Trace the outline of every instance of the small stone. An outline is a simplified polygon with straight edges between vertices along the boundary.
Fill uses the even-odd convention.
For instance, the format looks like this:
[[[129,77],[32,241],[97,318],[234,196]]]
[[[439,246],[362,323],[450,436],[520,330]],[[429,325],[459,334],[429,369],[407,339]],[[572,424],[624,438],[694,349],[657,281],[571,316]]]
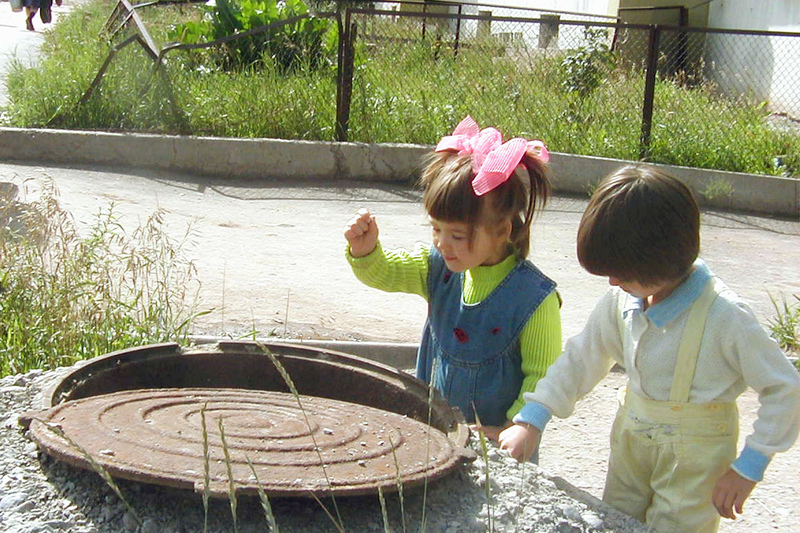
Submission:
[[[150,518],[144,520],[143,525],[142,523],[141,533],[159,533],[160,529],[157,522]]]
[[[559,506],[559,510],[562,515],[569,520],[575,522],[582,521],[581,511],[576,507],[572,505]]]
[[[27,494],[23,492],[13,492],[3,496],[0,500],[0,510],[5,509],[9,509],[15,507],[24,502],[27,498]]]
[[[123,516],[122,521],[124,526],[126,530],[131,531],[136,531],[138,528],[138,522],[135,516],[131,512],[126,512]]]
[[[44,524],[52,529],[57,530],[71,531],[74,525],[69,522],[61,520],[52,520]]]
[[[572,525],[566,522],[562,522],[558,524],[557,529],[556,528],[557,533],[582,533],[581,528]]]
[[[581,515],[582,518],[585,523],[592,528],[597,529],[602,529],[604,525],[602,519],[595,513],[591,511],[587,511]]]
[[[27,512],[33,510],[36,506],[36,501],[28,500],[23,502],[19,505],[13,508],[13,512],[22,513]]]

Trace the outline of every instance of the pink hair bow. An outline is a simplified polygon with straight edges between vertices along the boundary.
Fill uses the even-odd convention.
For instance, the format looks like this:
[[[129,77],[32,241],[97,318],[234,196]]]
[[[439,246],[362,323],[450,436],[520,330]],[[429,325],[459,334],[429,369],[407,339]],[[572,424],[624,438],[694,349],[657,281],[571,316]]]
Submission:
[[[468,115],[458,124],[452,135],[443,137],[436,147],[435,152],[455,151],[460,155],[471,154],[474,175],[472,184],[475,194],[480,196],[494,189],[508,180],[516,169],[525,153],[527,152],[545,162],[549,162],[549,154],[543,141],[528,141],[522,138],[513,138],[506,142],[502,143],[502,135],[497,129],[489,127],[481,130],[473,118]]]

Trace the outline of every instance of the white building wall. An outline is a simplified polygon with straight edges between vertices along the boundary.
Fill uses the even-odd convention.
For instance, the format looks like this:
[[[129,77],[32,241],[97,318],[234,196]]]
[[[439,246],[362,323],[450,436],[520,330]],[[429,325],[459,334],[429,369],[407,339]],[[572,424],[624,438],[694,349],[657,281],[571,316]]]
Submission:
[[[537,18],[549,12],[553,12],[563,20],[615,22],[618,0],[485,0],[495,6],[509,6],[504,8],[475,5],[481,0],[466,0],[463,12],[473,14],[491,12],[494,17]],[[526,46],[535,47],[540,46],[539,33],[539,25],[523,24],[493,20],[491,24],[491,34],[498,36],[524,42]],[[559,29],[559,38],[549,43],[547,47],[562,48],[575,48],[583,43],[583,26],[561,25]],[[474,35],[477,30],[477,25],[468,20],[460,29],[466,36]]]
[[[752,37],[740,38],[724,36],[710,36],[706,62],[718,66],[710,72],[714,76],[714,70],[724,74],[715,75],[715,79],[723,90],[736,91],[749,90],[755,99],[767,102],[771,111],[789,114],[793,117],[800,118],[800,37]],[[714,28],[755,30],[800,33],[800,0],[716,0],[709,5],[709,26]],[[758,79],[752,80],[754,73],[758,75]]]

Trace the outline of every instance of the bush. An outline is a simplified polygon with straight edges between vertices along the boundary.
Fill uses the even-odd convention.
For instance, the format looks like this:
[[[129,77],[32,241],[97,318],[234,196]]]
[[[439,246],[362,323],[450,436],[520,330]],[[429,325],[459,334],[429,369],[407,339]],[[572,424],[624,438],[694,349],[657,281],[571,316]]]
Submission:
[[[318,68],[335,56],[336,27],[330,19],[307,18],[243,38],[230,41],[221,45],[215,55],[214,60],[226,70],[239,71],[255,67],[262,63],[265,56],[270,58],[282,73],[292,72],[303,66]],[[206,15],[199,21],[190,21],[179,25],[169,34],[172,38],[184,43],[191,44],[210,42],[289,18],[309,13],[308,8],[301,0],[217,0],[214,4],[202,6]]]

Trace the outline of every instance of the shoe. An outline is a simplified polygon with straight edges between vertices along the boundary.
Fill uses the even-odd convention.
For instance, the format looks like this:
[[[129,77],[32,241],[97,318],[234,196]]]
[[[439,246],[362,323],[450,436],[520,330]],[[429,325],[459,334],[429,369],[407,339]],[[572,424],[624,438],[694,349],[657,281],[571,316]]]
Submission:
[[[29,15],[26,19],[26,26],[27,30],[31,31],[35,31],[34,27],[32,23],[32,20],[35,14],[35,12]]]

